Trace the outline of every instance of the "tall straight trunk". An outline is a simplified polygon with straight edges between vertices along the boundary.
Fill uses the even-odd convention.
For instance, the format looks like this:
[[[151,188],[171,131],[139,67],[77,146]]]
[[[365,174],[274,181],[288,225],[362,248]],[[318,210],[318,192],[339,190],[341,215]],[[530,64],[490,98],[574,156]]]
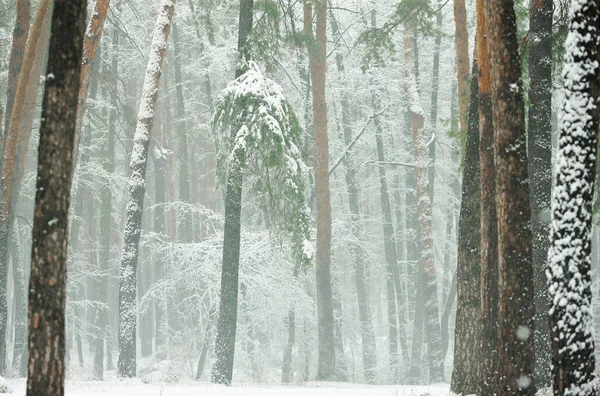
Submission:
[[[404,40],[405,50],[405,61],[407,70],[406,85],[411,115],[411,128],[414,147],[414,153],[417,187],[417,203],[419,222],[420,259],[420,270],[423,276],[424,288],[424,322],[425,332],[428,349],[428,355],[430,382],[441,382],[444,378],[444,371],[441,353],[441,334],[438,307],[436,274],[434,262],[432,219],[432,208],[429,193],[429,182],[427,170],[429,159],[426,143],[424,123],[424,113],[420,104],[414,60],[416,51],[413,36],[407,29]]]
[[[531,211],[529,192],[528,169],[523,92],[521,76],[521,62],[518,48],[516,18],[513,1],[503,0],[486,0],[484,5],[491,81],[494,136],[494,161],[496,169],[496,190],[498,237],[499,311],[498,390],[498,396],[517,394],[534,395],[536,390],[534,378],[533,306],[534,274],[532,263],[532,236],[530,216]]]
[[[373,384],[375,380],[376,358],[376,344],[369,302],[369,294],[365,271],[364,252],[360,242],[364,238],[361,224],[358,186],[353,153],[348,153],[344,158],[344,165],[346,169],[345,178],[347,190],[351,220],[351,233],[355,242],[351,247],[351,252],[353,263],[354,280],[356,288],[362,347],[362,356],[364,376],[367,383]],[[352,134],[350,102],[347,89],[341,89],[341,99],[343,142],[347,148],[352,142],[353,138]],[[341,84],[345,82],[345,69],[342,55],[339,51],[336,55],[336,64]],[[333,35],[339,37],[339,30],[336,20],[332,16],[331,21]]]
[[[237,326],[239,278],[239,267],[243,170],[238,166],[230,166],[225,195],[225,220],[224,227],[223,260],[221,278],[221,289],[219,313],[215,346],[216,361],[212,369],[211,381],[214,383],[231,385],[235,350],[235,342]],[[242,76],[246,68],[243,64],[249,60],[249,50],[247,46],[247,41],[252,29],[253,21],[253,0],[240,0],[239,28],[238,33],[238,66],[235,74],[236,78]],[[236,138],[232,129],[232,141]]]
[[[2,174],[0,180],[0,302],[0,375],[4,374],[6,363],[6,329],[8,312],[6,294],[8,246],[10,223],[10,199],[13,189],[13,184],[16,165],[15,159],[21,126],[24,114],[24,108],[28,89],[38,49],[41,45],[41,39],[45,21],[49,13],[50,0],[41,0],[38,6],[26,48],[22,67],[16,92],[9,128],[6,132],[6,139],[3,153]]]
[[[96,0],[92,14],[85,34],[80,82],[79,95],[77,106],[77,119],[74,148],[73,157],[76,164],[79,148],[79,144],[88,93],[90,86],[92,68],[95,62],[95,58],[100,44],[104,26],[109,6],[110,0]]]
[[[462,191],[458,237],[458,251],[456,277],[457,303],[453,368],[451,384],[452,393],[467,395],[477,393],[479,382],[479,351],[481,332],[479,324],[481,320],[480,253],[480,205],[481,201],[480,188],[480,147],[479,114],[479,81],[478,76],[479,72],[477,56],[473,62],[469,111],[469,126],[467,133],[464,154]]]
[[[396,286],[400,286],[396,280],[399,280],[398,272],[397,254],[394,239],[394,231],[392,222],[390,202],[387,181],[386,170],[384,166],[379,166],[380,204],[381,202],[384,243],[384,249],[386,264],[386,280],[388,315],[389,337],[389,357],[390,361],[389,376],[390,383],[397,383],[399,379],[398,327],[398,312],[401,307],[396,305],[396,294],[400,295],[400,290],[396,290]],[[385,157],[383,143],[383,133],[381,123],[379,117],[375,117],[377,157],[379,162],[385,162]],[[374,109],[377,113],[381,107],[379,93],[372,93],[372,101]],[[405,338],[405,333],[401,338]]]
[[[157,141],[162,143],[155,145],[154,155],[152,156],[155,174],[155,203],[153,224],[154,232],[161,236],[166,237],[165,214],[163,205],[166,201],[166,193],[165,189],[166,185],[165,177],[168,154],[168,148],[164,147],[162,136],[157,136]],[[166,358],[166,296],[163,296],[164,290],[160,290],[159,297],[155,299],[154,312],[155,350],[159,359]],[[155,282],[162,282],[165,278],[164,259],[161,254],[156,254],[154,258],[154,276]],[[162,127],[164,132],[165,126]]]
[[[439,82],[440,60],[440,50],[442,38],[441,35],[443,19],[442,8],[442,0],[438,0],[437,5],[439,9],[436,18],[436,28],[437,30],[434,43],[432,75],[432,90],[431,97],[430,120],[431,135],[434,140],[430,143],[429,148],[430,165],[429,166],[429,184],[430,194],[432,205],[434,200],[435,170],[436,146],[436,141],[435,143],[437,125],[438,109]]]
[[[469,57],[469,48],[468,33],[467,16],[465,0],[454,0],[455,41],[458,85],[458,99],[460,127],[460,131],[467,131],[468,127],[469,97],[469,68],[470,64]]]
[[[39,40],[41,44],[37,50],[31,73],[31,78],[28,85],[23,112],[23,117],[20,130],[15,158],[15,167],[13,181],[14,186],[10,195],[8,227],[9,231],[16,232],[15,217],[16,219],[18,201],[21,195],[22,179],[36,110],[39,93],[39,77],[43,72],[45,64],[50,32],[51,15],[47,14]],[[27,371],[27,332],[26,328],[27,302],[27,285],[21,284],[23,295],[20,302],[15,301],[19,319],[23,327],[23,331],[17,331],[15,335],[18,339],[13,350],[13,367],[19,367],[19,374],[25,378]],[[17,278],[14,278],[16,283],[26,281],[18,270]]]
[[[533,237],[534,295],[535,318],[534,339],[536,354],[535,366],[536,374],[536,382],[539,388],[550,386],[551,382],[550,357],[550,338],[547,313],[550,302],[546,290],[546,277],[545,272],[550,241],[548,237],[550,228],[548,214],[550,210],[552,175],[552,58],[552,38],[553,0],[538,0],[531,2],[530,11],[529,71],[530,81],[528,123],[528,147],[531,187],[531,215]]]
[[[183,83],[181,67],[181,53],[179,45],[178,29],[174,23],[173,30],[174,62],[175,86],[177,109],[177,132],[179,143],[178,151],[180,160],[179,169],[179,200],[186,204],[191,204],[190,186],[188,148],[187,127],[183,89]],[[181,216],[181,221],[180,240],[188,243],[193,241],[191,214],[184,211]]]
[[[112,191],[109,180],[104,180],[101,190],[100,227],[100,251],[99,255],[100,267],[100,278],[98,284],[98,299],[100,303],[98,309],[96,326],[102,335],[108,333],[109,328],[108,311],[108,303],[111,241],[112,229]],[[111,70],[109,74],[112,94],[111,100],[113,104],[108,117],[108,130],[106,136],[106,143],[102,145],[102,163],[104,172],[108,176],[112,175],[115,170],[116,117],[117,93],[117,78],[118,68],[117,51],[119,40],[119,31],[114,28],[112,40],[112,59]],[[99,380],[103,380],[105,342],[106,336],[100,336],[95,339],[94,354],[94,377]]]
[[[329,177],[329,164],[326,89],[326,38],[327,2],[323,1],[315,5],[316,23],[316,31],[314,35],[312,24],[313,5],[307,2],[304,3],[304,33],[314,38],[315,42],[308,47],[313,105],[315,162],[315,180],[317,223],[316,272],[317,305],[318,319],[318,363],[317,380],[333,380],[335,376],[334,322],[331,271],[331,211]]]
[[[28,317],[29,339],[29,353],[27,395],[63,395],[65,372],[65,323],[66,263],[68,232],[68,216],[73,164],[72,152],[76,122],[76,110],[86,14],[86,1],[55,0],[52,18],[52,27],[47,70],[50,77],[46,78],[40,130],[36,191],[32,237],[32,254],[29,293],[29,313]]]
[[[480,394],[494,396],[498,385],[498,350],[499,346],[498,327],[499,316],[498,265],[498,243],[496,197],[496,170],[494,156],[494,126],[493,128],[489,59],[487,41],[487,22],[484,11],[484,0],[477,0],[477,41],[476,45],[479,68],[479,106],[480,156],[481,224],[481,316],[482,326],[479,373],[480,377]]]
[[[592,317],[591,250],[593,203],[597,165],[598,129],[600,125],[600,108],[597,103],[600,92],[600,5],[597,1],[571,2],[569,30],[566,41],[562,76],[564,91],[555,180],[552,201],[551,246],[549,251],[548,282],[551,302],[550,316],[553,386],[554,395],[598,395],[598,383],[595,361]]]
[[[23,64],[24,57],[30,26],[30,14],[31,4],[30,0],[16,0],[16,19],[13,33],[13,37],[8,68],[8,74],[6,98],[6,102],[4,126],[4,132],[0,134],[0,150],[4,151],[5,134],[9,129],[10,119],[13,107],[19,79],[19,75]],[[0,159],[0,164],[2,163],[2,159]]]
[[[149,141],[152,128],[162,69],[162,65],[165,57],[175,5],[175,0],[161,0],[152,41],[141,100],[130,165],[130,173],[129,188],[126,214],[123,251],[121,259],[119,297],[119,345],[118,376],[123,377],[132,377],[136,375],[136,276],[144,199],[146,187],[145,175],[147,165]]]

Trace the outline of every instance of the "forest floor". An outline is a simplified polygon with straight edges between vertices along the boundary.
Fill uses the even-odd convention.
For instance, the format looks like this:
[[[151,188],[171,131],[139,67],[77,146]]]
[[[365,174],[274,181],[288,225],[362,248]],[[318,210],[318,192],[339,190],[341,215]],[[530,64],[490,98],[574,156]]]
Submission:
[[[449,396],[449,385],[439,384],[427,386],[367,386],[331,383],[308,383],[301,387],[242,385],[231,387],[216,386],[201,382],[193,382],[186,384],[145,384],[138,380],[134,380],[99,382],[75,381],[67,380],[65,395],[70,396],[104,396],[108,395],[115,396],[248,396],[336,396],[363,396],[368,392],[368,396]],[[6,380],[14,395],[25,395],[25,379]]]

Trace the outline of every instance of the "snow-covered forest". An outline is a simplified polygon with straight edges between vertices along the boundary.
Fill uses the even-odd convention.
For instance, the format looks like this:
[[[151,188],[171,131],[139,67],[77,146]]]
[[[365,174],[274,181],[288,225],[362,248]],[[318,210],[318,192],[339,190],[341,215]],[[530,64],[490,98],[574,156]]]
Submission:
[[[0,391],[31,395],[128,394],[134,395],[261,394],[490,395],[597,395],[594,337],[600,337],[600,305],[591,297],[600,291],[600,204],[596,182],[600,87],[600,0],[0,0]]]

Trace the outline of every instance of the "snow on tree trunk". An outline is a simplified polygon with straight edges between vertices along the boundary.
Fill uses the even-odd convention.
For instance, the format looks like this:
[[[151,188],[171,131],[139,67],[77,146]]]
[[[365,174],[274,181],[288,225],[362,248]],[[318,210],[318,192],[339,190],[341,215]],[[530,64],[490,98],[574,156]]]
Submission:
[[[52,26],[40,132],[36,190],[32,239],[31,273],[29,287],[28,339],[29,353],[27,395],[64,395],[65,370],[65,325],[67,233],[73,162],[72,153],[76,120],[76,108],[86,14],[86,0],[55,0],[52,18]]]
[[[110,0],[96,0],[92,14],[88,25],[86,31],[84,42],[81,75],[81,79],[78,103],[77,122],[74,149],[74,163],[76,163],[79,149],[79,143],[81,134],[86,102],[90,85],[90,78],[97,51],[100,45],[102,35],[105,21],[107,16]]]
[[[552,202],[551,243],[548,268],[549,294],[551,299],[550,322],[554,395],[594,395],[598,393],[597,375],[595,371],[594,341],[592,336],[591,273],[592,204],[596,171],[597,140],[600,114],[598,99],[600,95],[600,57],[599,50],[600,6],[597,1],[576,0],[571,3],[569,32],[566,40],[563,71],[564,96],[556,165],[556,174]]]
[[[498,231],[499,316],[498,383],[496,392],[499,396],[520,394],[535,395],[533,325],[533,292],[532,237],[530,217],[530,204],[524,104],[515,10],[513,0],[485,0],[484,7],[491,79],[494,138],[494,161],[496,173],[496,185],[495,194]]]
[[[420,104],[414,61],[415,51],[415,46],[412,32],[406,28],[404,39],[405,63],[407,71],[406,76],[406,87],[411,119],[411,127],[414,149],[415,166],[417,185],[417,209],[419,221],[420,260],[420,270],[423,277],[424,287],[424,323],[428,354],[429,369],[431,382],[442,382],[444,377],[444,371],[441,353],[441,334],[437,295],[437,282],[434,262],[432,216],[432,209],[429,194],[428,164],[429,160],[424,123],[424,112]]]
[[[146,187],[145,175],[147,164],[150,133],[152,128],[162,69],[167,47],[176,0],[161,0],[156,21],[144,83],[130,164],[130,176],[124,235],[124,245],[121,259],[119,297],[119,345],[118,376],[123,377],[132,377],[136,375],[136,277],[144,198]]]
[[[548,220],[550,207],[552,178],[552,128],[551,124],[552,110],[552,36],[553,0],[537,0],[531,2],[530,14],[529,69],[530,80],[528,122],[528,147],[530,174],[533,244],[533,262],[535,274],[534,298],[535,312],[535,326],[534,333],[536,382],[539,388],[550,386],[550,340],[547,309],[549,302],[546,290],[546,280],[545,271],[549,246],[549,224]]]

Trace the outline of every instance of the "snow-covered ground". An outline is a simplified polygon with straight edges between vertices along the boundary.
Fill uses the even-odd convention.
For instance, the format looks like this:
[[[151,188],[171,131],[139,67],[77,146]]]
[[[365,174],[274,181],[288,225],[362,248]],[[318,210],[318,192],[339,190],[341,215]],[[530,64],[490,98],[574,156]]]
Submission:
[[[175,385],[165,384],[144,384],[138,380],[129,380],[125,381],[93,382],[77,382],[67,381],[66,392],[67,396],[166,396],[288,396],[328,396],[332,395],[345,396],[396,396],[449,396],[449,386],[445,384],[426,386],[366,386],[330,383],[324,384],[307,384],[302,387],[288,387],[245,385],[240,385],[232,387],[215,386],[201,382]],[[25,379],[7,381],[12,390],[14,395],[25,395]]]

